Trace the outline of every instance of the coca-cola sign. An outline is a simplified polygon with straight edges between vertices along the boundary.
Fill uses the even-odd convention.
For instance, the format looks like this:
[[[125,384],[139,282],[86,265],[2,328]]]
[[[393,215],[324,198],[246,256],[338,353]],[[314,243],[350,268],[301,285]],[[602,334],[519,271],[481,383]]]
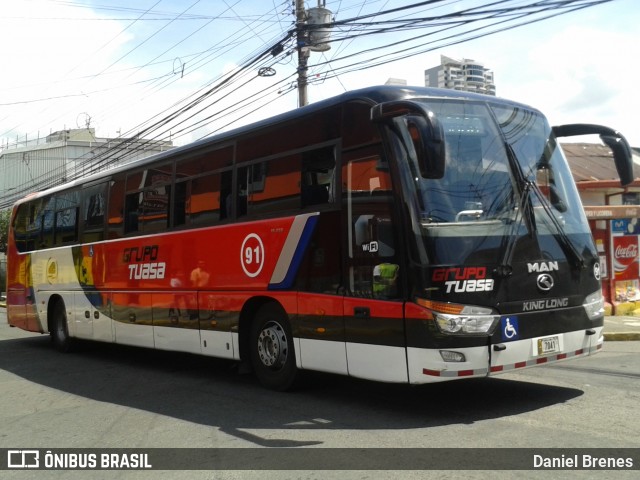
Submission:
[[[618,245],[615,251],[615,259],[633,259],[637,258],[638,246],[634,244],[632,244],[625,247]]]
[[[630,280],[639,278],[638,257],[639,249],[638,240],[638,236],[634,235],[629,235],[613,238],[613,263],[616,280]]]

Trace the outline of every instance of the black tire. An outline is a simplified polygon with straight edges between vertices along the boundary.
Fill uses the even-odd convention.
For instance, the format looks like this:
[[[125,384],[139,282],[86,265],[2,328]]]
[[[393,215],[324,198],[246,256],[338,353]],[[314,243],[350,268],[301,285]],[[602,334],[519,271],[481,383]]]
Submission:
[[[63,301],[57,301],[52,308],[52,315],[50,333],[54,347],[59,351],[65,353],[71,352],[75,346],[75,340],[69,335],[67,321],[66,309]]]
[[[278,391],[285,391],[292,388],[296,379],[298,371],[296,364],[292,332],[285,312],[278,306],[274,304],[267,304],[259,309],[252,325],[250,341],[251,362],[256,375],[263,386]]]

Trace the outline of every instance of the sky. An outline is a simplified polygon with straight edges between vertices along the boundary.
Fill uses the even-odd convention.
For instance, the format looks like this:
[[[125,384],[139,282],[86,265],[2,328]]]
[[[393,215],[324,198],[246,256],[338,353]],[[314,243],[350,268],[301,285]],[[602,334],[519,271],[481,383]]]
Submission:
[[[172,139],[175,144],[185,144],[219,131],[296,108],[299,100],[295,88],[297,57],[293,41],[283,43],[283,54],[269,54],[293,26],[293,0],[13,0],[0,6],[0,36],[2,71],[0,78],[0,149],[68,128],[95,128],[98,137],[141,136]],[[632,145],[640,147],[640,125],[636,119],[640,106],[637,80],[640,76],[640,3],[636,0],[617,0],[453,45],[438,40],[437,28],[359,36],[356,27],[332,32],[333,38],[353,37],[332,43],[328,52],[312,52],[309,58],[310,83],[307,94],[311,103],[351,90],[384,83],[390,77],[404,79],[410,85],[424,85],[424,70],[440,63],[440,55],[478,60],[494,72],[497,95],[536,107],[546,114],[552,125],[567,123],[600,123],[622,131]],[[418,3],[424,3],[420,9],[383,18],[438,16],[494,4],[529,4],[532,0],[509,1],[441,0],[432,2],[414,2],[394,0],[327,0],[326,5],[337,21]],[[372,68],[357,70],[352,65],[383,53],[398,52],[404,46],[412,46],[411,56]],[[410,36],[422,37],[398,47],[389,46]],[[238,69],[264,52],[264,56],[245,71]],[[445,34],[471,36],[454,29]],[[259,68],[265,67],[269,76],[257,75]],[[362,22],[372,22],[383,17],[370,16]],[[316,0],[309,0],[307,7],[317,6]]]

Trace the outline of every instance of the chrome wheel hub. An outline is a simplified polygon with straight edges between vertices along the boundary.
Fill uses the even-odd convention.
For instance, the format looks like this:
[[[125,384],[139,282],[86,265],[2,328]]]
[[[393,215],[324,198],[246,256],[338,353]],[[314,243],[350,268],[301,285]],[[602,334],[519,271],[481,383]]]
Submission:
[[[268,323],[258,336],[258,353],[261,361],[265,366],[276,369],[281,367],[286,361],[288,348],[286,335],[282,327],[277,323]]]

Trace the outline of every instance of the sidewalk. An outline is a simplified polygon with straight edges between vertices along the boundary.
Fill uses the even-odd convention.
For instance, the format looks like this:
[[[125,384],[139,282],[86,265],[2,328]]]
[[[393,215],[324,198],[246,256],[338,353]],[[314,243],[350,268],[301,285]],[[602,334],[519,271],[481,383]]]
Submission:
[[[606,316],[604,323],[604,336],[606,341],[627,341],[631,340],[638,341],[640,340],[640,317],[628,316]]]

